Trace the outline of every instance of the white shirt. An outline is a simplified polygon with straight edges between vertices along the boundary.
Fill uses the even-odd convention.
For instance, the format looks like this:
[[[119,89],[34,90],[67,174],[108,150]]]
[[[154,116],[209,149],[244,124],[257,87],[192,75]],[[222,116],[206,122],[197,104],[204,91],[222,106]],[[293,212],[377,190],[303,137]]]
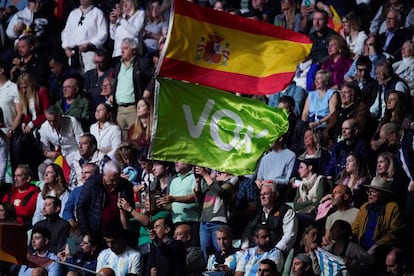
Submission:
[[[116,275],[125,275],[128,273],[136,274],[141,276],[143,273],[142,269],[143,265],[141,258],[141,254],[137,251],[127,246],[125,250],[120,254],[116,254],[109,248],[104,250],[99,253],[97,260],[97,264],[96,271],[99,271],[101,268],[108,267],[114,270]]]
[[[79,141],[80,137],[83,133],[82,127],[78,121],[73,117],[64,115],[61,119],[61,126],[59,130],[53,129],[47,120],[41,126],[39,131],[40,135],[40,140],[42,144],[44,150],[50,150],[50,144],[54,147],[60,145],[62,153],[69,165],[74,161],[74,156],[79,148]]]
[[[130,38],[134,39],[138,42],[137,38],[142,29],[144,24],[145,14],[144,10],[138,10],[131,16],[127,19],[124,17],[115,24],[110,23],[110,38],[114,40],[114,44],[113,57],[117,57],[121,55],[121,48],[122,40],[126,38]]]
[[[72,48],[81,44],[91,43],[97,47],[97,48],[101,48],[105,42],[107,38],[108,33],[107,28],[107,23],[105,17],[103,13],[99,8],[95,7],[91,7],[84,15],[80,9],[80,8],[75,9],[70,13],[68,18],[64,29],[61,34],[62,42],[62,48]],[[85,19],[81,20],[82,16]]]
[[[105,121],[103,128],[99,130],[99,125],[97,121],[96,123],[92,124],[90,128],[90,133],[96,137],[97,141],[97,149],[105,153],[112,159],[114,156],[116,149],[118,149],[121,143],[121,130],[119,126]]]
[[[16,110],[15,105],[20,103],[20,101],[18,95],[17,85],[16,84],[9,80],[4,84],[4,85],[0,87],[0,108],[1,108],[3,112],[4,122],[5,128],[2,129],[6,134],[12,125],[14,120],[16,117]]]

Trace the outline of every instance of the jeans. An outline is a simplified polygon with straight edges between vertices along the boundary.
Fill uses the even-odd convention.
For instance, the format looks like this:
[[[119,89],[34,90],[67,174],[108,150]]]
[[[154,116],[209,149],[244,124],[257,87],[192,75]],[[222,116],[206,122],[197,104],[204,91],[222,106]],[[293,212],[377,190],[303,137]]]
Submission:
[[[201,222],[199,231],[200,237],[200,246],[204,256],[206,263],[208,259],[208,255],[212,253],[212,249],[214,249],[214,253],[216,251],[220,251],[220,248],[217,241],[216,236],[216,231],[219,227],[223,225],[223,223],[221,222]]]

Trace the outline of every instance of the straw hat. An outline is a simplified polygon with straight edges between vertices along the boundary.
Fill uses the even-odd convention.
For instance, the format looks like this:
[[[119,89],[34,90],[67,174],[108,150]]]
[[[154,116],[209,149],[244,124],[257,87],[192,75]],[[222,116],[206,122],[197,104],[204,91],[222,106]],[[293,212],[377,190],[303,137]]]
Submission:
[[[392,193],[391,188],[391,182],[382,177],[374,177],[371,182],[370,185],[364,185],[365,187],[381,191],[389,193]]]

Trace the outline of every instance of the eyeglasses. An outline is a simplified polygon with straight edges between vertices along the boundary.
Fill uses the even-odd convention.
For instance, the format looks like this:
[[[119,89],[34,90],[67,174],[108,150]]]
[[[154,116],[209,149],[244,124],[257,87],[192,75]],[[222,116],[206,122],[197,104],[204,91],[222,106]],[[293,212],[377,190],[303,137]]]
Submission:
[[[63,86],[63,89],[68,89],[73,88],[76,86],[74,85],[66,85],[68,86]]]
[[[82,171],[81,174],[90,174],[93,172],[89,171]]]
[[[265,193],[260,193],[260,197],[270,197],[272,194],[273,193],[267,192]]]
[[[350,90],[342,90],[341,89],[340,94],[349,94],[353,92]]]
[[[377,190],[368,190],[367,193],[367,195],[374,194],[375,194],[375,195],[379,193],[379,191]]]
[[[396,21],[397,19],[398,18],[386,17],[386,20],[389,21]]]
[[[84,22],[85,17],[82,15],[79,20],[78,25],[78,26],[82,26],[83,24],[83,20]]]

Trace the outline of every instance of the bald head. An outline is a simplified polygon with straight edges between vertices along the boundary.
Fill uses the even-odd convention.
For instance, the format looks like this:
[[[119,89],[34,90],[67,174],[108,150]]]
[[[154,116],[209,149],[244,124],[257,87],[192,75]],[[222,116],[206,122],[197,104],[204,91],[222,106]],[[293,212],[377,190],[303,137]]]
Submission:
[[[189,242],[191,239],[191,229],[190,225],[186,224],[182,224],[178,226],[177,226],[174,233],[174,239],[183,241],[185,243]]]
[[[105,267],[107,268],[102,268],[98,271],[98,275],[101,276],[116,276],[115,272],[110,268]]]
[[[403,250],[399,248],[394,248],[387,254],[386,258],[386,262],[387,270],[388,274],[392,276],[403,275],[405,271],[406,262],[406,258],[405,254]]]

